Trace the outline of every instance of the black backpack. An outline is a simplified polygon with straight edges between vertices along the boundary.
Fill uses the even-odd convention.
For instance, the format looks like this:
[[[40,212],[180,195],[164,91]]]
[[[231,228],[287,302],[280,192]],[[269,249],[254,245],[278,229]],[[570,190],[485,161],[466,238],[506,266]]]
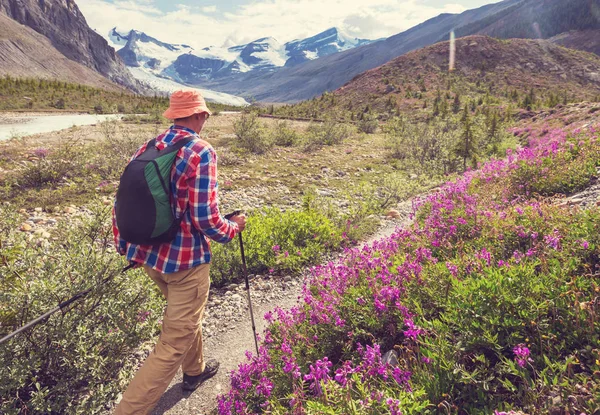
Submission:
[[[117,225],[121,238],[130,243],[144,245],[155,245],[172,241],[179,230],[183,216],[177,219],[173,212],[172,196],[170,188],[171,172],[178,150],[193,140],[192,136],[159,150],[155,148],[155,138],[149,142],[144,152],[130,162],[125,169],[121,177],[116,197],[115,213]]]

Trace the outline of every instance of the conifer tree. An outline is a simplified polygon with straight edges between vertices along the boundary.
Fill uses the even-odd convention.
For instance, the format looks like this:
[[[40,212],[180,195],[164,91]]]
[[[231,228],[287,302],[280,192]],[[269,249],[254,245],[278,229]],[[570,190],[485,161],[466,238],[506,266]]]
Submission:
[[[463,159],[463,170],[467,171],[467,160],[474,157],[476,152],[475,139],[473,131],[473,127],[471,118],[468,107],[465,105],[461,119],[461,138],[457,145],[457,147],[455,151],[457,155]]]
[[[458,114],[459,111],[460,113],[460,98],[458,93],[456,93],[453,103],[452,110],[454,114]]]

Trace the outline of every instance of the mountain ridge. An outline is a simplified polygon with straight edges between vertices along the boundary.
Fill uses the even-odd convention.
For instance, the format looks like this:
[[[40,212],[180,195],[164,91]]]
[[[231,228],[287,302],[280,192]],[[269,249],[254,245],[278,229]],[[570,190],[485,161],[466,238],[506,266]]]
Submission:
[[[118,54],[129,67],[141,68],[148,72],[160,77],[167,77],[181,83],[197,84],[214,79],[233,77],[248,73],[270,72],[283,67],[292,67],[314,59],[336,53],[369,43],[369,40],[353,38],[340,29],[334,27],[305,39],[297,39],[282,44],[272,37],[264,37],[242,45],[231,46],[226,48],[211,46],[196,50],[186,45],[178,45],[166,43],[137,30],[123,31],[115,27],[108,32],[109,41],[118,49]]]
[[[17,22],[30,28],[47,38],[53,47],[69,59],[85,66],[103,75],[115,83],[136,91],[140,91],[140,86],[130,74],[114,50],[108,45],[107,41],[90,28],[74,0],[0,0],[0,12]]]
[[[74,80],[82,84],[106,89],[110,91],[124,91],[124,88],[114,83],[96,71],[70,59],[65,56],[53,46],[49,39],[30,28],[15,21],[4,14],[0,12],[0,76],[7,76],[23,78],[42,78],[73,82]]]

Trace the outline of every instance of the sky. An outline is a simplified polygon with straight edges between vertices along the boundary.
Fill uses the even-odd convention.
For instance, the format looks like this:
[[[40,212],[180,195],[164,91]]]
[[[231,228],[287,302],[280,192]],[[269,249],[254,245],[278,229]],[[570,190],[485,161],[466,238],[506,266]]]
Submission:
[[[331,27],[341,28],[352,36],[365,39],[377,39],[394,35],[442,13],[458,13],[499,0],[174,0],[77,0],[77,4],[83,13],[90,27],[105,37],[111,28],[117,27],[124,32],[134,28],[167,43],[186,44],[198,49],[209,46],[230,46],[244,44],[263,37],[273,37],[282,43],[295,39],[302,39],[316,34]]]

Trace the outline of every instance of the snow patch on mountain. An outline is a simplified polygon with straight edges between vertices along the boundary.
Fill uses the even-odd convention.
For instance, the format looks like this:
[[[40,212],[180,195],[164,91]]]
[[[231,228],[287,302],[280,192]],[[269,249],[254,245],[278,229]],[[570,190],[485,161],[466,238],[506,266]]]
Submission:
[[[160,77],[150,72],[143,68],[129,68],[130,71],[135,78],[145,83],[154,89],[161,92],[170,93],[179,90],[198,90],[207,101],[237,106],[246,106],[250,104],[247,101],[241,97],[215,91],[187,86],[174,81],[173,80]]]

